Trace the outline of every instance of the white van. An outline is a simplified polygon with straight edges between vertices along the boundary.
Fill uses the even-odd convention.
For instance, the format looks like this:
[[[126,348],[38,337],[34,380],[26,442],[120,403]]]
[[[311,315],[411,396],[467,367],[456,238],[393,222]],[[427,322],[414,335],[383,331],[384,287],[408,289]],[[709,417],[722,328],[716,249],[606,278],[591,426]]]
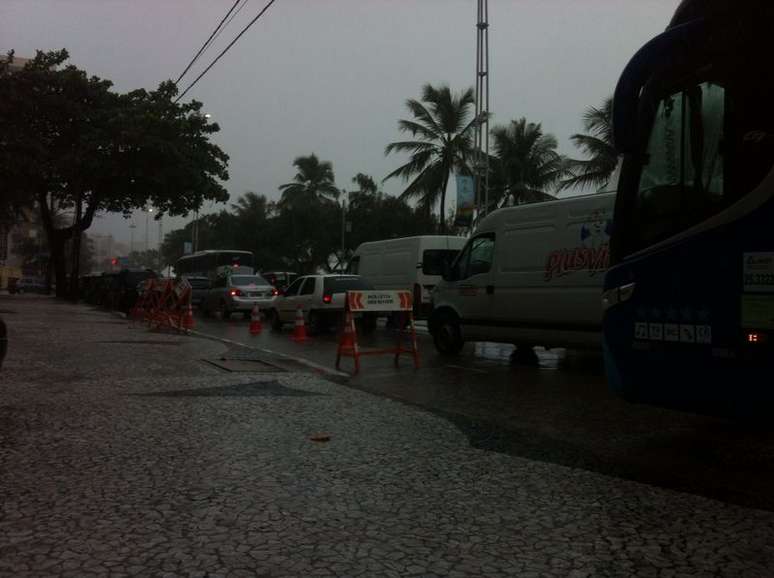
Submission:
[[[444,269],[448,267],[468,240],[464,237],[448,236],[415,236],[362,243],[357,249],[349,265],[349,273],[359,275],[366,279],[378,290],[412,290],[414,295],[414,311],[416,317],[428,314],[431,309],[430,293],[442,277]]]
[[[429,324],[438,351],[444,354],[457,354],[466,341],[487,341],[517,344],[519,357],[530,358],[533,346],[558,347],[598,347],[600,343],[602,315],[601,298],[603,279],[609,263],[609,237],[613,214],[615,193],[594,194],[500,209],[485,218],[433,293],[433,309]]]

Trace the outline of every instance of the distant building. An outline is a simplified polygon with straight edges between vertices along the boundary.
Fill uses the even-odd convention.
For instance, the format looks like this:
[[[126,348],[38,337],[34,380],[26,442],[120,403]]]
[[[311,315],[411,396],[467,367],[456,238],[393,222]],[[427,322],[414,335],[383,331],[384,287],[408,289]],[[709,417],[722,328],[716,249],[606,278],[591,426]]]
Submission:
[[[0,225],[0,289],[7,288],[8,278],[18,278],[24,275],[33,276],[43,275],[47,260],[47,244],[44,230],[34,209],[25,208],[21,210],[18,218],[12,225]]]
[[[44,242],[43,230],[35,225],[35,216],[29,211],[23,211],[20,218],[11,223],[0,222],[0,289],[7,288],[9,278],[18,278],[27,273],[22,270],[25,260],[23,253],[19,253],[18,245],[33,245],[37,242]],[[19,57],[14,55],[9,62],[9,71],[14,72],[21,70],[30,59]],[[1,58],[8,60],[4,54]]]

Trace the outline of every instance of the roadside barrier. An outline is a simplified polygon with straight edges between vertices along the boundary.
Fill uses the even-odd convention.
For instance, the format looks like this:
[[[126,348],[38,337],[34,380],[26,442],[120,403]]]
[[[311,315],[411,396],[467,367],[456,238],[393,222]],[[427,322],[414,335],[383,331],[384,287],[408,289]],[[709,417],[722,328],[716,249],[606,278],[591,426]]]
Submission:
[[[360,357],[364,355],[378,355],[389,354],[394,355],[394,365],[398,367],[400,355],[410,355],[413,359],[415,369],[419,369],[420,362],[414,321],[412,291],[348,291],[346,297],[344,324],[340,335],[336,360],[336,369],[340,369],[341,357],[352,357],[354,362],[354,375],[358,374],[360,370]],[[373,348],[365,349],[360,347],[358,341],[354,315],[358,313],[385,313],[383,312],[399,313],[400,320],[398,327],[395,346],[386,348]]]
[[[262,331],[262,325],[261,314],[259,308],[257,304],[255,304],[252,310],[251,314],[251,318],[249,326],[249,333],[252,335],[259,335]]]
[[[191,285],[184,279],[180,280],[164,279],[150,279],[145,281],[142,291],[129,314],[129,319],[146,323],[152,329],[168,328],[183,332],[190,331],[194,326],[194,321],[191,303]]]
[[[304,321],[303,312],[299,304],[296,315],[294,330],[293,334],[292,339],[297,342],[304,342],[308,340]]]

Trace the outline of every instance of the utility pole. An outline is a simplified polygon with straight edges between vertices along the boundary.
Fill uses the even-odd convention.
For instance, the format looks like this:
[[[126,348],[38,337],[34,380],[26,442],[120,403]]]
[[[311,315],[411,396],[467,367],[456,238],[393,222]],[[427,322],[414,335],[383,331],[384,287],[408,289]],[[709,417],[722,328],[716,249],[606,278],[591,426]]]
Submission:
[[[345,246],[346,222],[346,199],[347,193],[343,190],[341,191],[342,197],[342,220],[341,227],[342,225],[341,234],[341,255],[339,261],[339,268],[341,273],[344,272]]]
[[[194,212],[194,220],[192,226],[192,253],[197,252],[198,242],[198,227],[199,213],[197,208]]]
[[[136,225],[132,222],[129,226],[130,230],[130,254],[134,252],[134,230],[136,229]]]
[[[489,91],[489,77],[488,0],[477,0],[476,82],[475,96],[476,104],[476,130],[475,139],[476,159],[474,169],[476,173],[476,196],[478,219],[486,215],[489,208],[489,110],[490,106]]]

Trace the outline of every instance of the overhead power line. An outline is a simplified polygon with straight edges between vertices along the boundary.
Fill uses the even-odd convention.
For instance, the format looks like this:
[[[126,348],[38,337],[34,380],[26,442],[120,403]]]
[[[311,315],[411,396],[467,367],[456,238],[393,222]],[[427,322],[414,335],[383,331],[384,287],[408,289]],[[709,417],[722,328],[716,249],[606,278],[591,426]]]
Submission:
[[[270,0],[264,7],[240,32],[219,54],[188,86],[175,100],[176,103],[183,98],[198,82],[226,53],[258,19],[260,19],[276,0]]]
[[[243,0],[236,0],[226,14],[221,20],[205,42],[191,60],[174,83],[177,85],[183,77],[221,31],[224,26],[224,23],[238,5]]]
[[[225,23],[212,39],[211,44],[215,42],[223,31],[224,31],[239,13],[245,7],[249,0],[243,0],[243,2]]]

